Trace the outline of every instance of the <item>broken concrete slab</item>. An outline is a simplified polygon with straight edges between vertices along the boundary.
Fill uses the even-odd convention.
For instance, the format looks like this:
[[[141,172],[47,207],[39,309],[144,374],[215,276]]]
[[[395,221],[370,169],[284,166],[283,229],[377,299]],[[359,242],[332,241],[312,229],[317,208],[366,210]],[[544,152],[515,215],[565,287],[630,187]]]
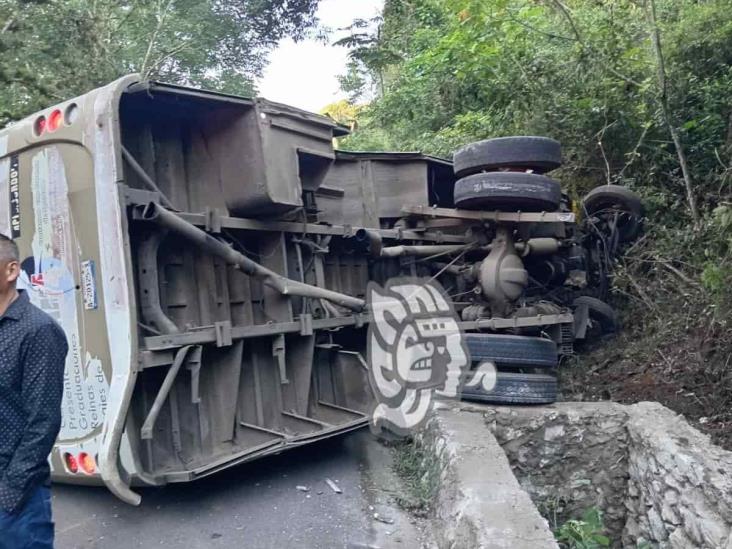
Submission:
[[[434,415],[419,437],[419,445],[439,458],[441,481],[434,508],[434,529],[437,545],[442,548],[530,549],[553,548],[558,547],[546,521],[540,514],[527,493],[522,489],[512,471],[505,453],[488,429],[481,415],[455,410],[443,409]]]

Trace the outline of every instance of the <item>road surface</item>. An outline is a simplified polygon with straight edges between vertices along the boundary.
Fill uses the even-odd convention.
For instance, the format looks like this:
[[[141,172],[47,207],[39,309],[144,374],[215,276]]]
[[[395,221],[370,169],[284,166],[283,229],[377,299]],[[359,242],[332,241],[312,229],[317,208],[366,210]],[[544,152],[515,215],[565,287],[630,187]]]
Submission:
[[[423,523],[409,516],[397,507],[393,499],[401,489],[391,469],[391,452],[364,430],[291,451],[230,470],[197,482],[143,490],[143,504],[136,508],[120,502],[104,489],[55,485],[53,491],[53,507],[56,530],[57,549],[125,549],[137,547],[188,548],[343,548],[347,549],[391,547],[417,549],[426,545],[427,534]],[[324,481],[331,478],[343,491],[336,494]],[[308,492],[298,491],[297,486],[307,486]],[[376,513],[384,522],[373,518]]]

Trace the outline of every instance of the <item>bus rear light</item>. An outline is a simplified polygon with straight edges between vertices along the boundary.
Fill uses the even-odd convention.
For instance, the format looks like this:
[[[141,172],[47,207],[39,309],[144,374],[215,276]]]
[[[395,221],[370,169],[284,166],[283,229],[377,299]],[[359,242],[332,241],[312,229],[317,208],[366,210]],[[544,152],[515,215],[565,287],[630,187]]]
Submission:
[[[89,454],[83,452],[79,454],[78,459],[81,468],[85,473],[90,475],[96,473],[96,464],[94,458]]]
[[[67,468],[71,473],[77,473],[79,469],[78,461],[73,455],[69,453],[65,453],[63,456],[64,461]]]
[[[79,114],[79,109],[76,103],[72,103],[66,108],[64,116],[65,124],[70,126],[75,123],[78,118]]]
[[[39,116],[36,120],[34,124],[34,132],[37,137],[41,136],[46,130],[47,122],[45,116]]]
[[[47,128],[49,132],[54,132],[60,128],[63,122],[64,117],[62,111],[56,108],[50,115],[48,119]]]

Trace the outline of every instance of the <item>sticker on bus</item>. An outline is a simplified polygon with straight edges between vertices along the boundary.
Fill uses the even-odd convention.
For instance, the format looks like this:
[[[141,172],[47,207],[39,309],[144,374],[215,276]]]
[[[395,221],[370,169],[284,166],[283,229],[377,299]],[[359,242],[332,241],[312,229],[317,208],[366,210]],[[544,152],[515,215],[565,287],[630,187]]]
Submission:
[[[84,308],[87,310],[95,310],[98,308],[98,304],[95,277],[96,279],[96,271],[95,262],[92,260],[86,260],[81,263],[81,285]]]

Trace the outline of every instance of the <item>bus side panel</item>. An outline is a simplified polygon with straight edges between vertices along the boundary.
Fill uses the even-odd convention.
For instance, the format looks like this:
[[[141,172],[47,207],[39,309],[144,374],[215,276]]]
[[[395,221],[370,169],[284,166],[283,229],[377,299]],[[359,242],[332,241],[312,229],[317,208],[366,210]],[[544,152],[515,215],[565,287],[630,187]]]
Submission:
[[[104,484],[118,497],[129,504],[139,504],[141,497],[130,490],[129,484],[134,478],[150,482],[140,477],[138,450],[130,443],[138,437],[128,435],[128,411],[137,376],[137,320],[126,218],[125,202],[121,194],[121,159],[119,127],[119,106],[121,93],[131,85],[139,81],[139,75],[130,75],[90,93],[86,99],[88,113],[84,145],[93,152],[94,181],[96,200],[94,212],[96,233],[100,250],[99,281],[102,288],[106,333],[111,359],[111,379],[107,417],[102,429],[99,457],[99,466]]]

